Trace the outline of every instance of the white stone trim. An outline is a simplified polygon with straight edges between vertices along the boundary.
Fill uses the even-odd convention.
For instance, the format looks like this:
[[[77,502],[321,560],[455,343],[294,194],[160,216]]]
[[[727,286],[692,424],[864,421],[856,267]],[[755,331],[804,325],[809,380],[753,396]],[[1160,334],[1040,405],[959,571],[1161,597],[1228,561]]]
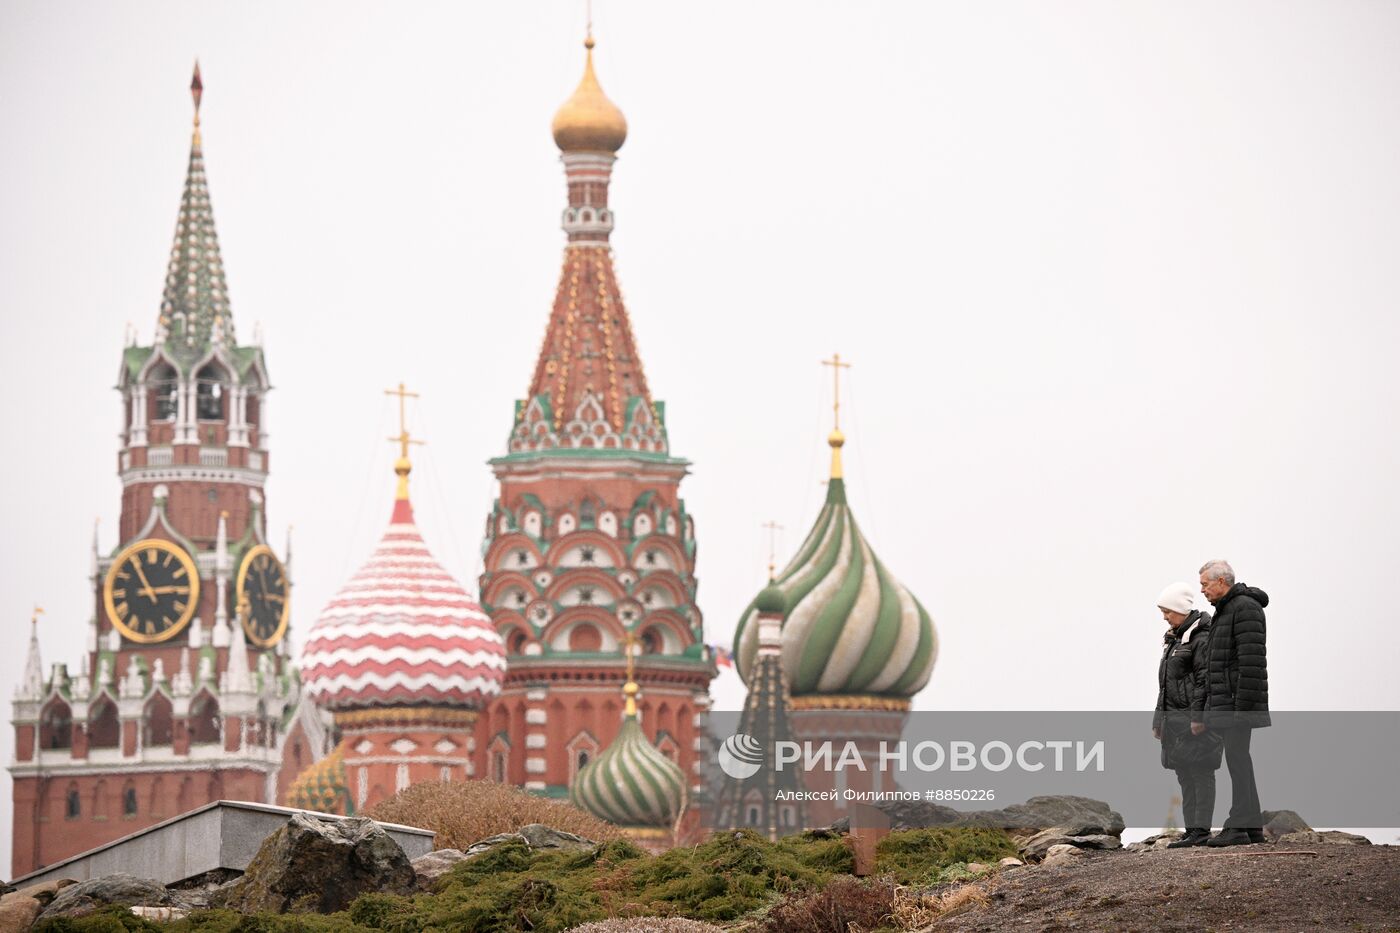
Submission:
[[[541,733],[531,733],[526,736],[525,741],[525,747],[528,749],[544,749],[547,745],[547,737]]]
[[[546,770],[546,762],[544,758],[540,757],[527,757],[525,763],[526,772],[530,774],[543,774]]]
[[[527,725],[545,725],[547,722],[547,711],[543,709],[527,709],[525,712],[525,721]]]

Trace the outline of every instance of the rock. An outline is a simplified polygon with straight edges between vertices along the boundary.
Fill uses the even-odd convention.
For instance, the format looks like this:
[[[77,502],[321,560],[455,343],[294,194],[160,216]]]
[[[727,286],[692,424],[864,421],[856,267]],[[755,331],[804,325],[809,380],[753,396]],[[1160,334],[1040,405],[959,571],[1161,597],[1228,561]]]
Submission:
[[[1021,860],[1013,857],[1004,857],[997,863],[1002,869],[1022,866],[1025,864]]]
[[[0,933],[21,933],[28,930],[36,921],[43,909],[43,905],[35,898],[16,892],[10,892],[0,897]]]
[[[44,905],[50,903],[62,889],[79,883],[73,879],[57,879],[52,881],[31,885],[21,889],[17,893],[34,898]]]
[[[65,917],[78,917],[109,905],[134,906],[177,906],[176,900],[164,886],[155,881],[126,874],[113,874],[92,879],[64,887],[44,909],[40,917],[41,921]]]
[[[1287,810],[1262,811],[1263,831],[1269,839],[1274,840],[1289,833],[1311,831],[1311,827],[1294,811]]]
[[[1180,830],[1167,830],[1167,831],[1146,837],[1141,841],[1150,847],[1155,843],[1161,840],[1174,841],[1184,836],[1184,831]]]
[[[971,862],[966,865],[967,871],[974,874],[980,874],[989,870],[989,866],[985,864],[977,862]]]
[[[546,850],[579,851],[595,848],[597,843],[580,836],[548,827],[541,824],[527,824],[515,832],[499,834],[479,841],[469,846],[464,855],[470,857],[481,854],[505,842],[522,842],[533,850]]]
[[[891,830],[950,825],[986,826],[1014,830],[1040,831],[1050,828],[1063,828],[1065,835],[1120,835],[1125,827],[1122,817],[1105,802],[1075,795],[1050,795],[1033,797],[1022,804],[1015,804],[1002,809],[963,813],[938,804],[920,801],[896,801],[878,806],[891,818]]]
[[[449,849],[436,850],[412,860],[412,864],[419,888],[426,890],[440,877],[445,874],[458,862],[467,857],[461,850]]]
[[[1058,828],[1052,828],[1038,833],[1021,843],[1019,850],[1022,858],[1033,861],[1044,857],[1054,845],[1067,844],[1078,848],[1115,849],[1122,847],[1121,839],[1115,835],[1100,834],[1078,835],[1066,834]]]
[[[1043,864],[1048,865],[1067,863],[1082,857],[1086,854],[1086,850],[1067,844],[1055,844],[1050,847],[1045,856]]]
[[[129,908],[132,914],[147,920],[156,921],[170,921],[182,919],[189,915],[189,910],[181,907],[164,907],[142,906],[137,905]]]
[[[1128,852],[1139,853],[1149,851],[1154,848],[1153,844],[1143,841],[1139,841],[1125,845],[1124,851]]]
[[[1310,831],[1286,833],[1276,840],[1280,844],[1314,845],[1321,844],[1346,845],[1350,846],[1371,845],[1371,841],[1365,836],[1338,831]]]
[[[287,824],[268,837],[248,866],[243,877],[213,894],[210,905],[248,913],[320,912],[329,914],[346,908],[360,894],[372,891],[399,894],[412,893],[416,882],[413,866],[397,843],[375,821],[359,818],[323,822],[305,813],[295,813]]]

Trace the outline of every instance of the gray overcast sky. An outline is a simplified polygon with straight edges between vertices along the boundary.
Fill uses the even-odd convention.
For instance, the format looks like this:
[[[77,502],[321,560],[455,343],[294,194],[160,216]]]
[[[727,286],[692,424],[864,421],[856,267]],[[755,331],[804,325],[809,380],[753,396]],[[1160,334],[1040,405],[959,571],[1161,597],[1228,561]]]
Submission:
[[[763,576],[765,520],[784,524],[783,557],[796,547],[820,507],[831,389],[818,360],[837,350],[854,362],[846,401],[852,506],[877,552],[936,617],[943,651],[921,708],[1129,708],[1152,701],[1160,628],[1156,592],[1218,555],[1269,592],[1271,691],[1276,708],[1400,708],[1392,581],[1400,559],[1397,428],[1400,271],[1400,4],[1372,2],[1080,3],[651,3],[598,0],[599,78],[632,127],[614,176],[617,263],[652,388],[667,406],[673,450],[695,462],[683,491],[698,522],[700,599],[711,641],[725,641]],[[373,545],[390,512],[392,409],[381,390],[401,380],[423,393],[414,498],[429,545],[472,588],[493,484],[484,460],[503,451],[514,400],[525,391],[557,281],[564,185],[548,123],[581,75],[582,3],[5,3],[0,6],[0,357],[5,383],[0,613],[8,630],[0,693],[7,700],[22,668],[30,605],[42,603],[45,661],[78,661],[93,600],[86,577],[92,520],[100,515],[102,549],[116,545],[117,364],[127,321],[151,341],[188,153],[190,64],[202,60],[208,177],[240,337],[262,322],[272,379],[271,537],[295,524],[295,638]],[[737,705],[743,692],[731,672],[715,688],[721,708]]]

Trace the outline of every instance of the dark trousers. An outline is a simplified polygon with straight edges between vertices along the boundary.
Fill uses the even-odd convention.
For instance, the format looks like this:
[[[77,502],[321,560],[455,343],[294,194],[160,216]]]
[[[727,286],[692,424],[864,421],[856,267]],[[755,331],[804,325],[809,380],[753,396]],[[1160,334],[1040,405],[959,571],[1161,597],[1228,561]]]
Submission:
[[[1200,830],[1209,831],[1212,825],[1216,791],[1215,768],[1205,767],[1187,769],[1177,768],[1175,772],[1181,789],[1183,820],[1187,830]]]
[[[1223,729],[1225,762],[1228,768],[1232,790],[1232,800],[1229,814],[1224,824],[1224,828],[1257,829],[1262,827],[1261,809],[1250,751],[1250,745],[1253,729],[1247,726],[1231,726]]]

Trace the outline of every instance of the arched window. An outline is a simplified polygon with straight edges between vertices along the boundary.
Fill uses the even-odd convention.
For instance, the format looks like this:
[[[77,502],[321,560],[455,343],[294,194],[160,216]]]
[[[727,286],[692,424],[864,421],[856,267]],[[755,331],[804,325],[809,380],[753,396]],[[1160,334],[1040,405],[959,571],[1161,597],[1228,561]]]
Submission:
[[[657,654],[661,652],[662,648],[662,640],[660,636],[654,628],[650,628],[642,633],[640,640],[641,650],[643,654]]]
[[[56,698],[44,710],[41,716],[40,731],[40,747],[46,749],[63,749],[71,747],[72,729],[71,711],[68,704]]]
[[[90,715],[88,727],[88,743],[90,748],[115,748],[119,746],[121,729],[116,706],[109,697],[103,697],[97,704]]]
[[[137,793],[135,787],[129,782],[123,791],[123,815],[128,817],[137,815],[138,811],[138,806]]]
[[[148,379],[149,393],[153,404],[152,421],[173,420],[177,414],[178,404],[177,396],[178,378],[176,371],[170,365],[161,365],[152,371]]]
[[[590,624],[581,623],[574,626],[570,631],[568,637],[568,647],[570,651],[579,652],[596,652],[600,650],[602,645],[601,635],[596,627]]]
[[[201,420],[221,420],[225,418],[226,377],[221,367],[211,363],[201,369],[196,377],[197,417]]]
[[[211,744],[220,742],[219,709],[217,701],[207,693],[201,693],[191,704],[189,722],[190,741],[194,744]]]
[[[79,792],[75,785],[71,785],[67,791],[65,815],[67,819],[73,820],[81,817],[81,800]]]
[[[576,772],[582,770],[591,760],[589,751],[586,749],[582,749],[577,753]]]
[[[147,704],[144,717],[144,745],[149,747],[168,746],[173,743],[173,710],[171,701],[158,691]]]

